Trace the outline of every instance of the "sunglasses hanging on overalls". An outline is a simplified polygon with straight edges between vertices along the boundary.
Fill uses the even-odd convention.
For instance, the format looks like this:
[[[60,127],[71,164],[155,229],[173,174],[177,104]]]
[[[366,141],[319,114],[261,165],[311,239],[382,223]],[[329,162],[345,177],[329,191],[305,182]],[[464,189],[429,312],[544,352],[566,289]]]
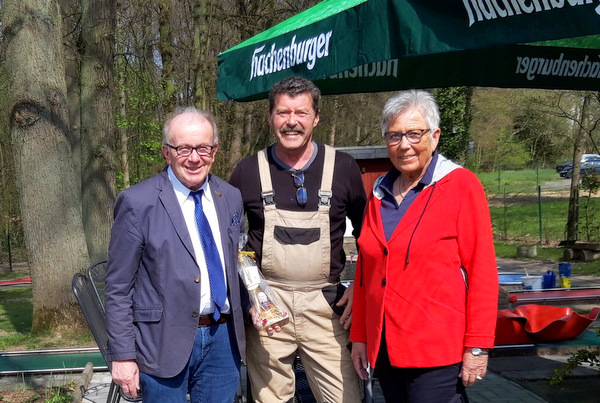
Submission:
[[[307,191],[304,185],[304,172],[300,170],[298,171],[294,171],[291,173],[294,181],[294,185],[297,189],[296,193],[296,197],[297,203],[301,206],[305,206],[307,202]]]

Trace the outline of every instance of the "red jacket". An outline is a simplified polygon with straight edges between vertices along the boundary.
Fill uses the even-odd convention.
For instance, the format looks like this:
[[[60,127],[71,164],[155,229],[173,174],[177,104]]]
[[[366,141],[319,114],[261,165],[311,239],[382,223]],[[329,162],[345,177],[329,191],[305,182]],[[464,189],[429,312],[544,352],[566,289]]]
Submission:
[[[434,174],[434,181],[419,194],[387,242],[385,238],[380,212],[381,201],[376,197],[370,198],[359,240],[359,257],[355,279],[351,341],[366,343],[369,362],[374,367],[379,350],[384,316],[389,357],[392,365],[398,367],[429,367],[449,365],[461,362],[464,347],[493,348],[497,312],[498,280],[490,217],[485,193],[475,175],[466,169],[458,168],[442,174]]]

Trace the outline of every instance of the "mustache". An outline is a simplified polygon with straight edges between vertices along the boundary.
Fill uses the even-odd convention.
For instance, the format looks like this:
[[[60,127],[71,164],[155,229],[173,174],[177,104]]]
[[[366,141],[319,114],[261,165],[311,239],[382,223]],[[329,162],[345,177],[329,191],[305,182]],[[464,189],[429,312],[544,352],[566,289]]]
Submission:
[[[304,134],[305,131],[304,130],[299,124],[293,125],[295,126],[290,126],[286,124],[280,131],[282,133],[286,134],[289,132],[298,132]]]

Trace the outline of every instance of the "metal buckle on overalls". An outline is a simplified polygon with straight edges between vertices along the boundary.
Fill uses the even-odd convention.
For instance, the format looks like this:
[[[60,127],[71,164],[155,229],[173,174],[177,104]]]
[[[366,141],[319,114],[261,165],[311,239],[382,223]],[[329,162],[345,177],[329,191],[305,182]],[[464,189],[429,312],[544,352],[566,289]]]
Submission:
[[[263,200],[263,204],[265,205],[269,205],[274,204],[274,190],[270,190],[272,191],[263,192],[262,191],[261,196]]]
[[[328,206],[330,205],[330,201],[332,197],[332,191],[328,191],[320,190],[318,191],[318,195],[320,199],[320,205]]]

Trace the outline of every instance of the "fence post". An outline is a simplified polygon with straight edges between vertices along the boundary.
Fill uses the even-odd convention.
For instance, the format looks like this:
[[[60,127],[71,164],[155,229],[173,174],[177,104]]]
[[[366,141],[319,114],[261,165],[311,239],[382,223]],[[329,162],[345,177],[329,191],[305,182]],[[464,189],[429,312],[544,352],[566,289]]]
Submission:
[[[504,209],[504,239],[506,240],[508,239],[507,230],[507,213],[506,194],[506,190],[504,187],[504,195],[503,199]]]
[[[542,227],[542,210],[541,191],[541,186],[539,185],[537,186],[538,194],[538,212],[539,224],[539,228],[540,246],[543,242]]]
[[[12,274],[13,270],[12,261],[11,242],[10,237],[10,233],[8,233],[7,236],[7,245],[9,264],[9,270]]]
[[[499,167],[498,172],[498,176],[497,180],[498,184],[498,193],[500,193],[501,189],[501,171]]]

